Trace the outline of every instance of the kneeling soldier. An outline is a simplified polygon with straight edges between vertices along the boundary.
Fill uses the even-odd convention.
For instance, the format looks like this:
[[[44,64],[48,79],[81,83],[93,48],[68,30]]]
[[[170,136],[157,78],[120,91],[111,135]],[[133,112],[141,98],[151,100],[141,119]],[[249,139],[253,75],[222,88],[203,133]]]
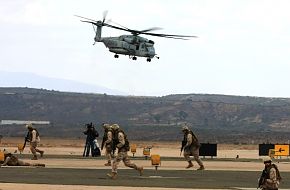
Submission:
[[[263,190],[278,190],[278,187],[281,180],[282,179],[278,168],[277,165],[273,164],[271,158],[266,158],[264,161],[265,168],[264,169],[262,172],[261,176],[259,180],[258,188],[262,189]]]

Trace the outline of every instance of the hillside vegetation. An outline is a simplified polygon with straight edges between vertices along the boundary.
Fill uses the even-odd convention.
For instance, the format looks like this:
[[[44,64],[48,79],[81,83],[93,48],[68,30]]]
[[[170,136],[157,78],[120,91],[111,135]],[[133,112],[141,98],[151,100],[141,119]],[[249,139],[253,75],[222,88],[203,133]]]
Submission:
[[[42,136],[59,137],[77,137],[84,138],[83,132],[85,123],[93,122],[102,136],[103,131],[100,126],[102,122],[111,123],[117,123],[127,131],[129,139],[138,140],[161,140],[174,141],[182,139],[182,135],[180,131],[181,125],[185,123],[189,124],[193,130],[199,137],[202,142],[219,143],[259,143],[263,142],[282,143],[288,143],[290,132],[290,99],[286,98],[268,98],[235,96],[200,94],[182,94],[157,97],[115,96],[104,94],[95,94],[73,93],[26,88],[0,88],[0,120],[42,120],[51,122],[51,126],[36,126],[39,130]],[[19,126],[15,125],[1,125],[0,130],[1,136],[24,136],[26,131],[23,125]]]

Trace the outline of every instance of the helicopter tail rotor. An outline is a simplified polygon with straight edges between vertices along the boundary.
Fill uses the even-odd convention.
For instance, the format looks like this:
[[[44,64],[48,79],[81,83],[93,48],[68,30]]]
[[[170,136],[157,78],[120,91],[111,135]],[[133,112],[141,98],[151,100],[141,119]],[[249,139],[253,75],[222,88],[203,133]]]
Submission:
[[[105,10],[103,13],[103,17],[102,26],[104,24],[108,13],[108,10]]]
[[[89,23],[93,25],[93,29],[95,33],[94,41],[97,42],[101,41],[101,37],[102,29],[103,26],[107,26],[106,21],[106,19],[108,12],[107,10],[103,12],[103,19],[101,20],[95,20],[88,18],[77,15],[73,15],[82,19],[85,19],[80,21],[83,22]],[[110,22],[110,21],[111,20],[107,21]]]

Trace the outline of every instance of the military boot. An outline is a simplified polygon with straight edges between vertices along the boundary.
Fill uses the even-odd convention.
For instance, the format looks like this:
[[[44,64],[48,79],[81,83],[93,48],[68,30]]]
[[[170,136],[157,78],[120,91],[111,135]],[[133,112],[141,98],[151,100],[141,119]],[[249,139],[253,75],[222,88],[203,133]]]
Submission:
[[[112,179],[116,179],[117,177],[117,173],[113,172],[109,173],[106,175]]]
[[[40,152],[40,157],[43,157],[44,151],[40,151],[39,154]]]
[[[37,156],[35,155],[30,159],[33,160],[38,160]]]
[[[34,166],[39,167],[45,167],[45,164],[34,164]]]
[[[107,163],[103,164],[106,166],[111,166],[111,162],[109,162]]]
[[[141,177],[143,175],[143,171],[144,171],[143,167],[139,167],[136,169],[140,172],[139,173]]]
[[[202,166],[201,166],[196,170],[205,170],[205,168],[202,164]]]
[[[191,161],[187,162],[189,163],[187,167],[185,168],[188,169],[190,168],[193,167],[193,165]]]

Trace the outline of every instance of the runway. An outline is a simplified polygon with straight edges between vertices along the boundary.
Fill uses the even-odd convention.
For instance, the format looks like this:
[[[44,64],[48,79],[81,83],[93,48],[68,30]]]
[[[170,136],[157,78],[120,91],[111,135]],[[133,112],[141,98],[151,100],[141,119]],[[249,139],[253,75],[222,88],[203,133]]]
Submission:
[[[145,168],[143,176],[138,176],[138,172],[132,169],[126,168],[122,162],[119,166],[118,172],[118,177],[115,181],[107,178],[106,174],[111,171],[111,167],[105,167],[106,160],[104,156],[92,158],[93,157],[82,157],[83,147],[73,147],[72,145],[75,141],[69,142],[62,147],[55,147],[52,141],[48,141],[49,147],[42,147],[45,152],[44,157],[37,160],[30,160],[31,156],[27,149],[25,154],[16,154],[20,159],[30,163],[42,163],[46,164],[46,168],[20,167],[4,167],[0,168],[0,190],[66,190],[94,190],[98,189],[107,190],[165,190],[172,189],[177,190],[192,189],[215,190],[219,189],[252,190],[257,189],[257,181],[264,166],[263,162],[256,149],[252,150],[247,147],[244,149],[225,149],[221,147],[217,158],[202,158],[202,159],[207,170],[201,171],[196,171],[198,165],[194,161],[194,168],[189,169],[185,169],[187,163],[182,156],[179,156],[179,149],[177,145],[160,144],[152,150],[152,154],[162,154],[161,165],[156,172],[149,159],[145,159],[142,155],[142,149],[138,150],[135,157],[131,157],[131,161]],[[286,189],[290,190],[290,162],[288,158],[278,159],[273,162],[278,165],[280,171],[283,179],[279,189]],[[236,159],[238,153],[240,158]],[[9,149],[13,150],[14,145]]]
[[[116,180],[109,179],[106,174],[110,172],[110,169],[85,169],[63,168],[39,168],[17,167],[2,167],[0,170],[0,183],[33,184],[65,185],[103,186],[128,187],[144,187],[167,188],[212,189],[252,189],[257,187],[257,178],[261,173],[257,171],[228,171],[220,170],[216,171],[212,170],[197,171],[189,170],[158,170],[157,172],[153,169],[145,169],[143,176],[139,176],[135,170],[131,169],[120,169]],[[290,189],[290,172],[286,172],[282,172],[283,180],[281,186],[280,184],[281,189]]]

